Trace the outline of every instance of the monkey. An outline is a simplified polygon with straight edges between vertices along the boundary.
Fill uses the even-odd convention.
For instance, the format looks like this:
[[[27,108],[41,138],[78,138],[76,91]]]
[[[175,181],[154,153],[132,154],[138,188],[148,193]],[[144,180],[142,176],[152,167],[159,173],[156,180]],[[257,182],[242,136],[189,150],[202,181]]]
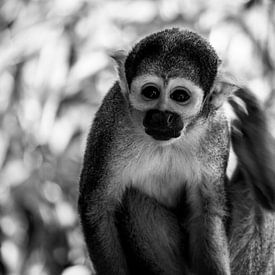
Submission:
[[[272,269],[274,216],[271,211],[275,209],[275,189],[272,176],[274,171],[267,141],[267,129],[260,109],[252,95],[244,89],[235,89],[220,80],[218,70],[221,62],[216,52],[206,39],[193,31],[171,28],[149,35],[136,44],[128,54],[119,51],[114,57],[117,64],[119,78],[108,92],[95,116],[88,138],[80,180],[80,191],[78,205],[83,232],[91,260],[98,274],[265,274]],[[231,178],[226,175],[231,146],[235,151],[238,163]],[[226,104],[233,110],[237,119],[229,121],[223,109]],[[265,165],[264,161],[270,161],[270,167]]]

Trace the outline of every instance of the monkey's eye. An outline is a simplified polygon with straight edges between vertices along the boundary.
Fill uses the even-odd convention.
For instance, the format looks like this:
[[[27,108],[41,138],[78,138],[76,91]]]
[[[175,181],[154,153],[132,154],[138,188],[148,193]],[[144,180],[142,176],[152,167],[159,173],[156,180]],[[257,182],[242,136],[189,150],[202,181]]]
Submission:
[[[143,97],[147,100],[152,100],[156,99],[160,96],[160,92],[158,88],[155,86],[151,84],[149,85],[147,85],[143,87],[141,93]]]
[[[187,103],[191,97],[190,92],[187,90],[183,88],[176,88],[170,95],[170,97],[171,99],[180,103]]]

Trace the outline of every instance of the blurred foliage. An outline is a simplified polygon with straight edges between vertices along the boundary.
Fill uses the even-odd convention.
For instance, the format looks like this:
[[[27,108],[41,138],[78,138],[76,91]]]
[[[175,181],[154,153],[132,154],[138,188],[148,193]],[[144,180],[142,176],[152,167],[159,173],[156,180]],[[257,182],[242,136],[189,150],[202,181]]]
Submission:
[[[272,124],[274,118],[275,22],[274,1],[252,0],[248,1],[190,0],[135,1],[71,0],[1,0],[0,6],[0,188],[0,274],[45,274],[82,275],[89,274],[91,269],[82,237],[77,211],[78,181],[86,136],[93,116],[102,98],[115,80],[115,73],[112,62],[109,57],[110,51],[117,49],[129,49],[132,44],[142,36],[165,27],[174,26],[191,28],[208,37],[220,55],[224,64],[239,79],[244,81],[259,97],[269,112]]]

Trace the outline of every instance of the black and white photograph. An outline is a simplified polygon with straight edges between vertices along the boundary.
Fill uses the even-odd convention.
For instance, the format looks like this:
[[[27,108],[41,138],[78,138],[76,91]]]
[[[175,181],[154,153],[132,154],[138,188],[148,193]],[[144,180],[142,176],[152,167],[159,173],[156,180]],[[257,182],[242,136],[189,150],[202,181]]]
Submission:
[[[0,0],[0,275],[275,275],[275,0],[21,0]]]

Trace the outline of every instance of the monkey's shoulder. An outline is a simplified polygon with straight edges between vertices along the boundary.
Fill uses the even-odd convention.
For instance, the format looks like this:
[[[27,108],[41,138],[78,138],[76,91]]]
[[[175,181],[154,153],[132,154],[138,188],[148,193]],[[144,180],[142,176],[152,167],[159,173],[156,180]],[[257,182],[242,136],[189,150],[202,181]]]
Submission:
[[[116,124],[118,120],[125,116],[125,111],[127,107],[127,104],[125,99],[121,91],[121,89],[118,82],[115,82],[113,86],[106,95],[103,100],[101,105],[96,114],[93,122],[93,126],[91,130],[93,132],[100,131],[100,130],[104,132],[109,128],[113,128]],[[102,126],[98,127],[98,125],[99,124]]]
[[[120,122],[125,116],[125,99],[121,93],[119,84],[117,81],[106,95],[103,100],[101,105],[96,113],[89,132],[86,145],[84,157],[84,162],[83,167],[82,176],[87,176],[89,180],[94,182],[101,181],[105,176],[108,165],[109,166],[111,154],[111,149],[116,141],[117,131],[117,126]]]
[[[117,125],[119,125],[125,116],[127,106],[125,105],[127,104],[123,95],[122,95],[120,87],[118,82],[116,82],[106,95],[103,100],[101,105],[96,113],[92,123],[88,138],[87,149],[92,146],[98,143],[106,145],[105,143],[111,144],[114,139]]]

